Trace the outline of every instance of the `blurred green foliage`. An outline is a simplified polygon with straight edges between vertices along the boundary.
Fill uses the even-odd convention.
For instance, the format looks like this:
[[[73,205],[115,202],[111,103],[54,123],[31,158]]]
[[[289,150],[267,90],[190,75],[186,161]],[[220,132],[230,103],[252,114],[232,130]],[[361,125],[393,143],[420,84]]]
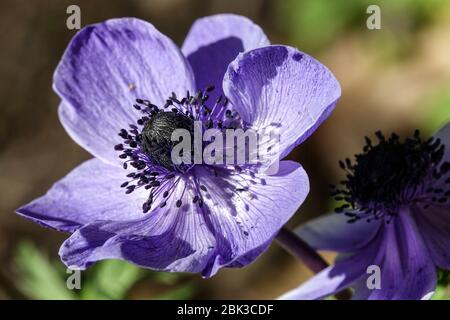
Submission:
[[[401,37],[405,37],[409,33],[415,32],[419,28],[427,24],[439,10],[440,7],[446,4],[446,0],[398,0],[394,1],[386,0],[346,0],[342,1],[328,0],[286,0],[277,2],[277,22],[283,33],[289,37],[290,42],[309,52],[316,52],[331,44],[335,39],[339,39],[342,34],[351,30],[358,30],[358,32],[369,32],[365,27],[367,17],[366,10],[369,5],[378,5],[381,10],[382,29],[390,31],[387,33],[370,32],[366,34],[373,36],[385,36],[391,32],[401,31]]]
[[[85,300],[96,299],[100,300],[111,299],[125,299],[136,284],[142,281],[144,284],[162,286],[165,290],[146,296],[139,296],[140,299],[188,299],[193,297],[197,289],[194,283],[183,283],[183,275],[171,273],[155,272],[140,268],[120,260],[109,260],[100,262],[81,273],[81,290],[68,290],[66,283],[67,279],[73,273],[67,273],[65,266],[58,261],[51,261],[40,252],[32,243],[25,241],[20,243],[17,249],[14,261],[18,274],[16,278],[19,290],[27,297],[34,299],[47,299],[68,300],[81,299]]]
[[[436,289],[435,293],[432,298],[434,300],[450,300],[450,271],[439,270],[438,273],[438,285]]]
[[[424,116],[423,127],[428,135],[432,135],[436,130],[440,128],[447,123],[450,119],[450,83],[445,83],[440,87],[435,89],[423,103],[424,107],[423,110]]]
[[[69,300],[76,299],[76,296],[74,292],[67,289],[65,281],[63,277],[63,271],[60,265],[51,262],[30,243],[28,242],[21,242],[18,247],[15,258],[15,262],[19,276],[17,277],[18,281],[17,285],[24,294],[26,296],[33,299],[54,299]]]

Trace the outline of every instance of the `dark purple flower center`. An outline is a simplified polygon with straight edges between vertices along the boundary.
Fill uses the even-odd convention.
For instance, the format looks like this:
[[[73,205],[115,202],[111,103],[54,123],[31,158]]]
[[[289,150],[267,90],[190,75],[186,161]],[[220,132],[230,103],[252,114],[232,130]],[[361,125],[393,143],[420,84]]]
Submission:
[[[444,146],[439,139],[432,138],[424,142],[417,129],[413,136],[401,142],[398,135],[394,134],[386,138],[381,132],[377,132],[378,144],[373,145],[371,140],[367,137],[363,153],[355,155],[355,163],[348,159],[339,162],[340,167],[347,172],[345,180],[341,182],[342,188],[333,190],[334,200],[346,202],[335,210],[338,214],[344,212],[349,216],[349,222],[354,222],[365,217],[368,221],[386,216],[390,219],[398,214],[399,208],[412,202],[421,203],[426,207],[433,203],[444,203],[448,201],[450,194],[450,181],[446,176],[450,168],[450,163],[443,162]],[[430,187],[438,179],[445,179],[443,185],[447,187],[438,189]],[[357,208],[357,212],[351,211]]]
[[[124,160],[123,169],[135,169],[127,175],[128,180],[121,185],[127,194],[134,192],[137,188],[144,188],[149,191],[148,199],[142,206],[144,214],[150,210],[155,198],[160,194],[162,199],[167,199],[172,193],[173,189],[181,179],[189,174],[194,164],[181,163],[175,165],[172,160],[172,150],[174,146],[172,139],[172,133],[177,129],[184,129],[190,132],[192,138],[194,121],[201,121],[203,129],[217,128],[223,130],[240,127],[241,121],[238,113],[228,108],[228,100],[220,96],[211,108],[206,105],[208,93],[215,88],[209,86],[204,92],[199,91],[194,97],[188,92],[180,101],[174,93],[163,106],[159,107],[144,99],[137,99],[133,107],[143,113],[141,117],[127,129],[121,129],[119,135],[124,141],[114,146],[115,150],[120,152],[119,157]],[[201,192],[207,192],[206,188],[195,178],[196,194],[191,201],[196,205],[203,206],[203,200]],[[166,206],[166,201],[164,200],[157,204],[161,207]],[[176,202],[176,207],[181,207],[182,203],[181,199]],[[217,174],[215,169],[211,169],[212,173]]]
[[[193,137],[194,124],[194,120],[187,116],[181,113],[171,111],[169,112],[160,112],[151,117],[145,124],[140,136],[140,145],[142,152],[151,158],[154,164],[162,166],[169,170],[174,169],[174,165],[172,158],[173,141],[171,139],[173,132],[178,129],[184,129],[190,132],[191,137]]]

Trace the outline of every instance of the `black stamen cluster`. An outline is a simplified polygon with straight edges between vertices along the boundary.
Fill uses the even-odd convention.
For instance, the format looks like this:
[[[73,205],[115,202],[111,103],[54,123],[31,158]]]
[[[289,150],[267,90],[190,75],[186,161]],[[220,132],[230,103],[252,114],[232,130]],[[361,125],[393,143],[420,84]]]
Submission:
[[[149,191],[148,199],[142,206],[143,212],[147,213],[155,204],[155,200],[159,197],[158,206],[163,208],[167,203],[166,199],[172,195],[172,191],[181,179],[181,175],[189,171],[193,164],[183,164],[173,165],[171,154],[175,142],[171,141],[172,133],[177,129],[184,129],[190,132],[192,138],[194,121],[202,121],[202,129],[216,128],[224,130],[238,126],[241,120],[237,112],[228,109],[228,99],[220,96],[216,100],[211,109],[205,104],[209,97],[208,93],[215,89],[210,85],[203,91],[198,91],[195,95],[191,95],[188,90],[185,97],[179,99],[174,92],[161,108],[153,104],[149,100],[137,99],[133,107],[142,113],[141,117],[137,119],[136,124],[130,124],[128,129],[122,128],[118,134],[124,141],[114,146],[115,151],[120,152],[119,158],[124,160],[123,169],[131,167],[136,170],[126,175],[129,180],[122,183],[121,187],[125,189],[125,193],[129,194],[142,187]],[[206,187],[202,186],[197,192],[193,199],[193,203],[201,207],[203,206],[203,198],[199,191],[206,191]],[[176,204],[177,208],[182,208],[183,203],[182,199],[177,199]]]
[[[386,214],[390,216],[397,215],[399,207],[416,199],[418,194],[422,195],[426,193],[427,182],[431,179],[440,179],[447,171],[448,163],[443,163],[439,169],[444,153],[444,147],[439,139],[432,138],[426,141],[420,137],[420,133],[417,129],[413,136],[401,142],[398,135],[394,134],[387,138],[379,131],[375,133],[379,143],[374,146],[368,136],[362,153],[355,155],[355,163],[348,159],[339,162],[340,167],[347,172],[345,181],[341,181],[342,189],[335,188],[332,194],[337,201],[345,201],[343,205],[334,210],[338,213],[345,212],[350,217],[349,222],[354,222],[362,218],[377,219]],[[358,213],[353,213],[351,209],[359,209]]]

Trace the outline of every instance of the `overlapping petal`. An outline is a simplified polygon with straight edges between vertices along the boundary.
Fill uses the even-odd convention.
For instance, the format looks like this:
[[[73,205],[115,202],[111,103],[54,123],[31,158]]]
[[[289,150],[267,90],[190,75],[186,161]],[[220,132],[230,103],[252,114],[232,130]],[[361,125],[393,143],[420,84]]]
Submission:
[[[379,257],[374,261],[374,265],[379,266],[381,271],[381,288],[376,288],[369,291],[369,295],[365,298],[372,300],[419,300],[430,295],[434,290],[436,286],[436,269],[433,261],[430,257],[415,223],[410,214],[402,214],[398,216],[398,221],[390,226],[386,227],[385,243],[380,249]]]
[[[255,49],[240,55],[230,65],[225,76],[223,84],[224,92],[243,119],[251,128],[260,131],[278,131],[280,135],[279,150],[281,159],[287,155],[292,149],[306,139],[329,115],[334,108],[341,93],[340,85],[331,72],[318,61],[292,47],[276,45]]]
[[[446,204],[439,205],[435,204],[425,209],[415,206],[413,208],[413,214],[418,226],[420,226],[420,230],[424,241],[429,251],[431,257],[435,264],[441,268],[446,269],[450,269],[450,205]]]
[[[195,76],[197,90],[204,90],[206,86],[213,85],[216,89],[210,93],[210,98],[213,102],[218,96],[223,94],[222,89],[222,83],[224,75],[228,66],[237,56],[241,52],[247,51],[256,48],[269,45],[270,43],[262,29],[247,18],[242,16],[231,14],[219,14],[198,19],[193,24],[182,46],[182,50],[190,63],[194,72]]]
[[[373,239],[380,227],[380,223],[375,222],[369,223],[361,221],[352,224],[348,223],[348,217],[343,214],[330,213],[305,223],[296,230],[296,234],[314,248],[318,250],[327,250],[339,252],[353,252],[364,246]]]
[[[68,265],[73,265],[83,268],[96,261],[109,258],[125,259],[141,266],[159,270],[174,271],[201,272],[206,277],[212,276],[222,267],[231,264],[236,267],[254,260],[268,245],[268,240],[272,239],[281,227],[292,215],[303,201],[308,193],[308,181],[304,170],[294,162],[287,161],[281,163],[278,175],[264,177],[264,182],[248,188],[248,194],[236,195],[236,190],[244,180],[244,177],[226,178],[199,171],[201,184],[208,190],[204,196],[205,204],[202,208],[192,203],[193,194],[189,190],[196,187],[190,182],[178,183],[165,207],[155,209],[143,218],[125,222],[109,221],[100,221],[89,224],[75,232],[64,244],[61,249],[62,260]],[[184,204],[180,209],[175,203],[180,198]],[[228,193],[234,191],[234,196]]]
[[[445,146],[445,153],[443,161],[445,161],[450,162],[450,122],[448,122],[448,123],[435,133],[434,136],[435,138],[439,138],[444,146]]]
[[[69,239],[65,241],[60,250],[61,259],[69,266],[76,266],[83,269],[100,260],[113,258],[127,260],[140,266],[160,270],[169,271],[200,272],[204,269],[207,262],[214,249],[215,240],[205,224],[202,215],[198,212],[198,207],[188,202],[190,196],[189,192],[184,192],[187,182],[183,180],[179,182],[175,188],[171,190],[172,196],[167,199],[167,205],[163,208],[157,207],[148,214],[138,219],[120,222],[116,221],[99,221],[88,224],[74,233]],[[175,204],[179,198],[186,204],[179,209]]]
[[[400,222],[396,224],[399,242],[400,242],[399,259],[402,264],[403,277],[402,277],[399,285],[396,289],[393,299],[400,300],[418,300],[428,296],[436,289],[437,282],[436,268],[433,261],[430,257],[427,249],[424,244],[420,232],[416,223],[410,214],[399,215]]]
[[[435,265],[429,255],[413,217],[408,213],[404,212],[397,217],[395,221],[379,228],[375,237],[363,247],[361,247],[349,256],[338,259],[334,264],[318,274],[297,288],[283,295],[281,299],[320,299],[338,292],[343,289],[351,286],[355,288],[353,299],[376,300],[416,300],[428,298],[433,292],[436,286],[436,274]],[[371,273],[367,267],[379,267],[380,287],[369,287]]]
[[[204,186],[210,191],[205,200],[206,207],[205,218],[213,234],[219,235],[216,251],[218,258],[211,267],[211,276],[221,266],[244,256],[243,260],[255,259],[267,246],[267,242],[275,236],[282,227],[296,211],[306,197],[309,191],[309,182],[306,173],[299,164],[291,161],[281,161],[278,173],[274,175],[255,175],[255,179],[245,173],[235,173],[228,176],[222,176],[219,170],[218,177],[200,172],[208,169],[200,168],[197,172]]]
[[[54,79],[54,89],[62,100],[59,110],[59,117],[64,127],[73,139],[96,157],[113,164],[118,164],[117,154],[112,148],[117,141],[117,134],[121,128],[127,128],[141,116],[132,106],[136,98],[148,99],[160,106],[174,92],[181,95],[194,88],[193,74],[188,63],[181,52],[173,42],[154,28],[151,24],[135,18],[110,19],[105,22],[85,27],[72,39],[55,72]]]
[[[261,29],[246,18],[233,15],[219,15],[198,20],[191,29],[183,47],[189,62],[171,40],[160,33],[149,23],[133,18],[115,19],[83,28],[71,41],[54,75],[54,89],[62,100],[59,109],[60,120],[73,139],[97,158],[84,163],[54,185],[47,194],[19,209],[18,213],[43,225],[73,233],[60,249],[61,258],[68,266],[84,268],[97,261],[112,258],[127,260],[140,266],[164,271],[200,272],[206,277],[213,276],[222,266],[241,267],[251,262],[266,249],[279,230],[296,211],[309,192],[308,176],[300,165],[290,161],[280,161],[278,171],[270,175],[218,168],[215,175],[207,167],[197,166],[192,169],[193,174],[177,176],[180,180],[172,186],[160,186],[170,193],[165,206],[158,206],[144,215],[141,207],[150,193],[140,187],[127,196],[121,187],[126,172],[118,168],[119,160],[113,146],[118,143],[117,132],[135,122],[141,116],[132,106],[136,98],[147,99],[161,106],[172,92],[182,95],[211,84],[220,90],[222,79],[225,93],[250,127],[257,130],[275,126],[282,131],[281,158],[309,136],[330,113],[340,95],[340,87],[331,72],[314,59],[290,47],[276,46],[262,47],[270,44]],[[203,195],[204,207],[192,199],[199,192]],[[237,53],[255,49],[236,58]],[[234,61],[223,80],[228,64]]]
[[[282,295],[279,299],[286,300],[308,300],[321,299],[338,292],[348,287],[362,278],[365,274],[367,267],[372,264],[378,252],[378,246],[382,240],[382,238],[377,236],[377,240],[361,250],[352,255],[341,259],[337,261],[332,265],[328,267],[310,279],[300,286]]]
[[[138,190],[130,195],[126,195],[124,191],[120,186],[125,180],[125,171],[96,159],[87,161],[76,168],[65,177],[54,184],[50,190],[43,196],[16,210],[19,214],[38,223],[61,231],[72,232],[84,225],[97,220],[113,220],[122,221],[136,218],[142,215],[142,204],[148,196],[144,190]]]

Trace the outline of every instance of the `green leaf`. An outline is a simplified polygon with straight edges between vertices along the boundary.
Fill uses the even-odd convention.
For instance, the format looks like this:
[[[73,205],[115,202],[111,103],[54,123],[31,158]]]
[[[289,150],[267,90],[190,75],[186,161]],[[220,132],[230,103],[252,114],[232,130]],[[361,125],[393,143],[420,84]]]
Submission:
[[[196,286],[193,284],[186,284],[186,285],[175,288],[167,292],[156,297],[155,299],[160,300],[182,300],[191,299],[195,293],[196,291]]]
[[[66,281],[62,274],[60,269],[49,262],[47,258],[32,244],[29,242],[25,241],[18,244],[14,260],[15,264],[17,267],[20,274],[16,281],[19,288],[25,295],[33,299],[45,299],[68,300],[76,299],[77,297],[76,293],[68,289],[66,285]]]
[[[81,297],[83,299],[124,299],[129,289],[139,280],[144,276],[145,272],[137,267],[123,261],[117,260],[106,260],[97,264],[92,272],[87,275],[87,280],[82,288]]]
[[[168,285],[173,285],[177,283],[180,279],[183,276],[181,275],[176,273],[162,272],[151,272],[150,276],[157,282]]]

